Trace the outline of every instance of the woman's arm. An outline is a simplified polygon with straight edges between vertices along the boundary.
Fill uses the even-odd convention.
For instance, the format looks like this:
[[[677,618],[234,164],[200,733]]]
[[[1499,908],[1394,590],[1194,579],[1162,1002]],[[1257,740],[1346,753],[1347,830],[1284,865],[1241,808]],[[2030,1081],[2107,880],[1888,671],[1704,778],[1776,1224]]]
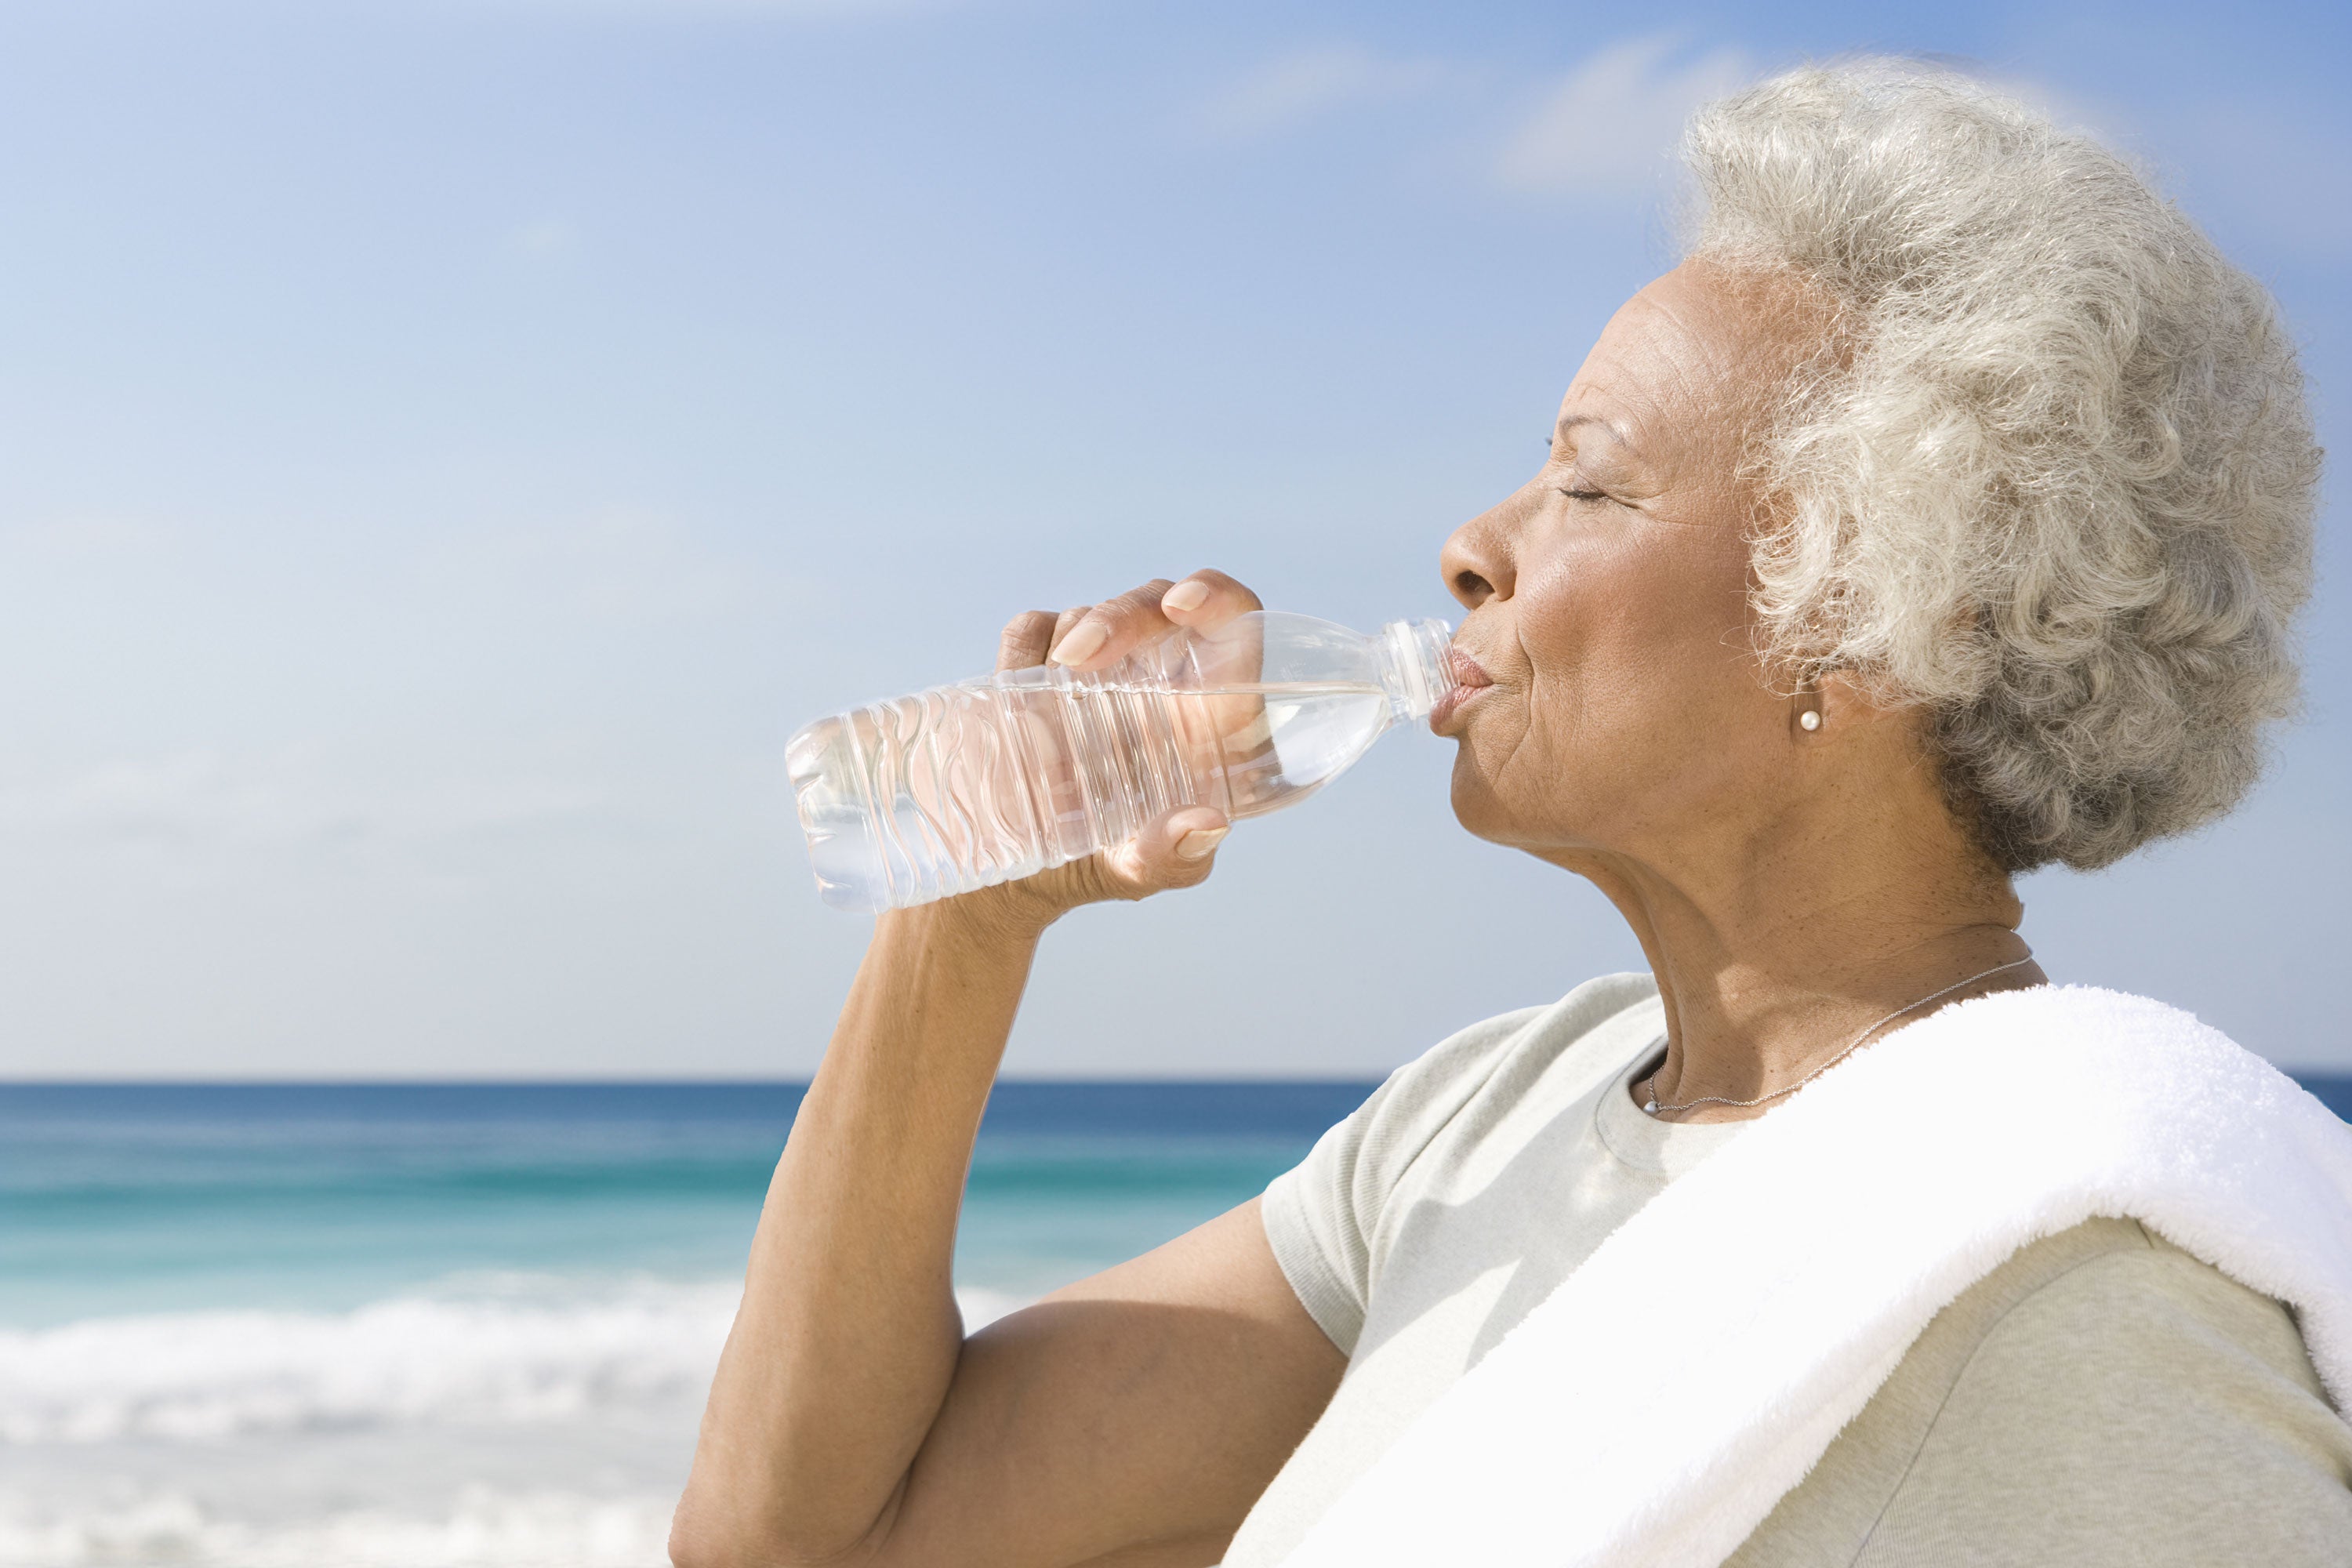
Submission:
[[[673,1528],[672,1556],[684,1568],[845,1563],[948,1564],[1209,1563],[1336,1387],[1344,1362],[1299,1305],[1272,1258],[1254,1203],[964,1340],[950,1288],[954,1231],[974,1137],[1042,930],[1061,910],[1097,897],[1132,897],[1202,879],[1209,857],[1181,854],[1186,834],[1223,825],[1214,813],[1191,807],[1155,823],[1137,842],[1042,879],[884,916],[778,1166],[754,1242],[743,1302],[714,1381],[692,1473]],[[1120,621],[1097,663],[1140,641],[1164,584],[1114,604]],[[1036,662],[1051,616],[1026,648],[1010,632],[1004,663]]]
[[[1116,1563],[1122,1568],[1201,1568],[1219,1562],[1235,1529],[1330,1400],[1347,1362],[1307,1313],[1274,1260],[1255,1199],[1163,1247],[992,1324],[968,1342],[945,1408],[916,1465],[884,1562],[934,1565]]]

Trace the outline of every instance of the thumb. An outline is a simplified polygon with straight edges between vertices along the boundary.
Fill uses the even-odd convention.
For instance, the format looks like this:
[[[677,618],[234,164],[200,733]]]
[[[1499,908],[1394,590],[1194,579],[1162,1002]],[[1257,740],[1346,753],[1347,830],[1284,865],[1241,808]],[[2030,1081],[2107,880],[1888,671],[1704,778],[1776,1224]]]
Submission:
[[[1222,812],[1205,806],[1187,806],[1173,810],[1152,821],[1137,837],[1102,854],[1103,873],[1117,896],[1137,900],[1164,889],[1194,886],[1206,879],[1213,867],[1215,850],[1229,830],[1228,820]]]

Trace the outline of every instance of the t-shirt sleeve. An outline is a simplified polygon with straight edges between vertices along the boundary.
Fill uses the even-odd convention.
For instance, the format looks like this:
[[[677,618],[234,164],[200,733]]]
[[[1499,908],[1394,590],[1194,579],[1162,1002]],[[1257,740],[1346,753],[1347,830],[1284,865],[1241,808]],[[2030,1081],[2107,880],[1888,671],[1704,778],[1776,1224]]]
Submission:
[[[1539,1006],[1486,1020],[1456,1034],[1391,1075],[1357,1110],[1326,1132],[1300,1164],[1275,1179],[1264,1194],[1261,1215],[1274,1255],[1302,1304],[1339,1350],[1350,1354],[1362,1329],[1375,1267],[1375,1239],[1389,1196],[1406,1169],[1489,1076],[1526,1026],[1547,1011]]]
[[[2261,1563],[2267,1568],[2340,1568],[2352,1559],[2352,1431],[2326,1402],[2287,1310],[2174,1247],[2162,1247],[2101,1255],[2052,1281],[2009,1310],[1974,1352],[1856,1561],[1856,1568],[1914,1568],[1963,1562],[1984,1568],[2068,1563],[2073,1568],[2195,1568],[2221,1563]]]

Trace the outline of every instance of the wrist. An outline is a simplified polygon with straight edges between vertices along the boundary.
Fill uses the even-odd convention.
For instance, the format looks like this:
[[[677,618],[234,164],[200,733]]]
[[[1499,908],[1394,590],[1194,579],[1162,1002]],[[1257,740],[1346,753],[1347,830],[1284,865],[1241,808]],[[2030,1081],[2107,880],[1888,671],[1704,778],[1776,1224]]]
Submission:
[[[1025,957],[1063,910],[1017,883],[1006,883],[916,906],[886,911],[877,918],[877,938],[888,931],[917,936],[926,945],[943,941],[971,952]]]

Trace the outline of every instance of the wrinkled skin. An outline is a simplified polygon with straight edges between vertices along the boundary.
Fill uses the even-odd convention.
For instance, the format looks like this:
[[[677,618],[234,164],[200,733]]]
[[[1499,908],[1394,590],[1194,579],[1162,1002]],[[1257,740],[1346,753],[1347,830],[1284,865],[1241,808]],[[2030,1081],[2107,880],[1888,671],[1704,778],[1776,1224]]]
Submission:
[[[1552,859],[1580,863],[1578,852],[1644,849],[1675,837],[1778,770],[1787,747],[1788,704],[1770,689],[1748,645],[1747,531],[1757,499],[1738,477],[1743,450],[1741,425],[1718,412],[1738,409],[1748,378],[1785,372],[1800,345],[1770,331],[1772,289],[1702,289],[1678,272],[1642,291],[1612,321],[1564,397],[1548,462],[1514,494],[1454,532],[1440,558],[1446,584],[1469,611],[1456,643],[1495,682],[1452,714],[1442,731],[1461,738],[1454,786],[1455,812],[1474,833]]]
[[[1549,462],[1517,492],[1455,531],[1442,555],[1448,587],[1469,611],[1456,644],[1492,680],[1442,722],[1460,742],[1452,794],[1467,827],[1589,878],[1619,906],[1648,953],[1669,1010],[1670,1052],[1656,1084],[1661,1101],[1754,1098],[1791,1084],[1871,1019],[1979,970],[2024,955],[2015,894],[1951,816],[1915,709],[1880,706],[1862,685],[1833,673],[1807,687],[1759,659],[1750,602],[1749,541],[1769,513],[1747,461],[1780,387],[1829,341],[1829,310],[1793,279],[1741,275],[1692,261],[1642,289],[1612,321],[1564,396]],[[2040,981],[2030,964],[1958,994]],[[1700,1106],[1687,1119],[1724,1120],[1754,1108]]]

